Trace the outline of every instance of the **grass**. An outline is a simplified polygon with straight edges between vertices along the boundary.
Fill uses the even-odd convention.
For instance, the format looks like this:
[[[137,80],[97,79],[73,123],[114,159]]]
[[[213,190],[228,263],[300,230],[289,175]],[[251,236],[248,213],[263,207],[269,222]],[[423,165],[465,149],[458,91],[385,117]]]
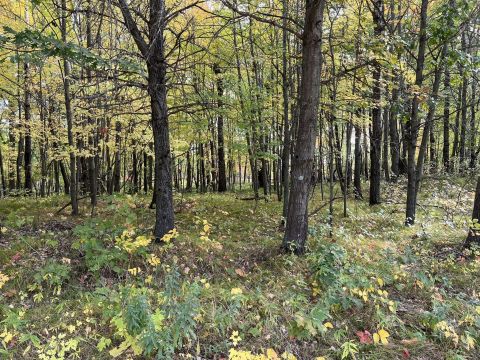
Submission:
[[[186,358],[217,359],[226,358],[231,348],[262,354],[273,348],[278,355],[287,352],[299,359],[313,359],[322,356],[328,359],[478,359],[480,337],[480,256],[460,251],[466,232],[473,194],[473,182],[468,179],[425,179],[419,203],[417,225],[404,228],[404,183],[389,184],[382,190],[386,197],[381,205],[369,207],[366,201],[348,200],[348,217],[344,218],[342,201],[336,201],[331,239],[326,207],[310,218],[311,232],[308,255],[301,257],[284,254],[278,249],[282,239],[281,204],[273,198],[267,202],[242,200],[246,193],[176,195],[176,222],[179,236],[168,245],[151,244],[132,253],[122,251],[115,240],[126,230],[135,230],[135,236],[151,233],[155,212],[148,209],[149,197],[121,195],[100,198],[96,217],[91,219],[85,202],[78,217],[55,213],[68,200],[61,195],[45,199],[12,198],[0,200],[0,271],[9,277],[1,289],[0,302],[1,356],[6,359],[111,359],[111,351],[130,338],[115,321],[119,319],[128,322],[128,303],[140,293],[146,294],[151,315],[157,309],[165,314],[169,274],[179,273],[178,309],[188,306],[180,301],[198,289],[195,298],[199,305],[189,316],[193,318],[192,332],[185,324],[181,345],[172,346],[174,354],[164,358]],[[167,315],[155,336],[175,331],[176,317]],[[151,359],[154,355],[134,355],[135,346],[129,346],[118,355],[118,359]],[[389,333],[388,344],[374,344],[372,335],[383,329]],[[313,210],[325,202],[317,189],[310,206]],[[161,260],[155,268],[147,262],[153,253]],[[230,335],[236,330],[241,339],[235,347]],[[134,275],[128,269],[140,268],[141,273]]]

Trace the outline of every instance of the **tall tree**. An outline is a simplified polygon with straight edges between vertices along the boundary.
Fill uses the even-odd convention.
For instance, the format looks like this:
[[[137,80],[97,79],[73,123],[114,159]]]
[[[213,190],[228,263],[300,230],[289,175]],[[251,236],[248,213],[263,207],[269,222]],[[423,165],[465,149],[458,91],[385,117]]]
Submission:
[[[319,97],[320,96],[322,55],[321,51],[323,15],[326,0],[306,0],[304,28],[302,43],[302,72],[299,96],[299,114],[296,143],[292,161],[292,175],[286,228],[283,243],[283,248],[298,254],[304,254],[308,230],[308,202],[311,184],[314,156]]]
[[[424,78],[425,55],[427,39],[427,18],[428,0],[422,0],[420,12],[420,23],[418,39],[418,49],[415,76],[415,84],[410,116],[406,123],[405,133],[408,153],[407,168],[407,189],[406,214],[405,225],[412,225],[415,223],[416,203],[416,187],[417,183],[416,178],[416,152],[419,128],[419,118],[420,90],[422,86]]]
[[[67,124],[67,132],[69,148],[70,168],[70,182],[69,186],[72,211],[72,215],[78,215],[79,211],[78,207],[77,180],[75,146],[75,142],[73,130],[73,119],[70,88],[71,75],[70,70],[70,63],[66,56],[63,60],[63,66],[64,76],[63,81],[64,87],[65,113]],[[66,0],[61,0],[61,37],[63,42],[67,43],[67,23]]]
[[[374,80],[372,99],[373,103],[372,116],[372,132],[370,140],[371,146],[370,159],[370,188],[369,201],[370,205],[380,204],[381,200],[380,197],[381,175],[381,152],[382,130],[381,107],[381,64],[377,61],[375,61],[373,73],[373,82]],[[384,5],[383,0],[372,0],[372,8],[371,10],[375,26],[374,33],[376,41],[380,41],[385,28],[384,19]]]
[[[166,77],[167,65],[165,57],[164,31],[166,22],[165,0],[150,0],[149,5],[148,32],[148,44],[133,17],[129,6],[126,0],[119,0],[120,7],[126,26],[134,40],[142,57],[146,63],[148,75],[148,92],[150,97],[151,117],[154,139],[155,169],[155,202],[156,218],[154,236],[160,240],[164,235],[174,228],[174,214],[172,189],[170,139],[166,98],[167,94]]]

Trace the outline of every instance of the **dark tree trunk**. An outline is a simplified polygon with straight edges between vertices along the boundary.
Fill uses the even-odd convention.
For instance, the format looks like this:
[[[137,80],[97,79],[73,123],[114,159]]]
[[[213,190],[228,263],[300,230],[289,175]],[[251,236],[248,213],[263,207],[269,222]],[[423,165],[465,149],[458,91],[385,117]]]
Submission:
[[[13,161],[9,160],[8,163],[8,184],[9,192],[11,192],[15,190],[15,167],[13,163]],[[9,126],[9,148],[10,146],[9,152],[14,153],[16,145],[16,143],[14,131],[14,125],[12,121]]]
[[[289,82],[288,78],[287,43],[288,39],[287,26],[288,0],[282,0],[282,9],[283,17],[282,22],[283,26],[282,33],[282,84],[283,106],[283,139],[282,162],[282,175],[283,197],[283,207],[282,214],[285,219],[287,215],[290,185],[290,155],[291,151],[290,140],[289,106]]]
[[[445,96],[444,100],[443,123],[443,147],[442,151],[443,157],[443,164],[444,168],[447,172],[451,172],[450,155],[450,74],[449,67],[447,66],[445,67],[444,90]]]
[[[63,61],[64,69],[64,80],[63,78],[64,87],[65,107],[67,124],[68,142],[70,149],[69,155],[70,161],[70,196],[72,211],[72,215],[78,215],[77,187],[76,170],[76,160],[74,150],[75,143],[73,133],[73,117],[71,107],[70,80],[70,64],[66,57]],[[66,0],[62,0],[61,4],[62,8],[62,15],[61,26],[62,40],[65,44],[67,40],[67,28],[66,23],[67,19],[66,8]]]
[[[120,192],[121,168],[121,131],[122,127],[120,122],[118,120],[115,124],[116,135],[115,136],[115,147],[114,162],[113,169],[112,184],[111,188],[112,192],[110,193],[116,192]]]
[[[356,199],[361,199],[363,198],[361,182],[362,164],[362,152],[361,139],[362,131],[359,125],[355,125],[355,138],[354,161],[354,191]]]
[[[316,127],[321,82],[320,81],[322,57],[321,50],[323,15],[325,0],[307,0],[306,4],[302,56],[302,70],[301,87],[299,101],[299,116],[296,145],[292,163],[292,177],[286,228],[283,243],[283,248],[288,251],[293,251],[298,254],[304,254],[308,229],[308,199],[311,186],[312,169],[314,158]]]
[[[415,223],[416,203],[416,187],[417,183],[416,176],[416,152],[419,124],[419,106],[420,100],[418,94],[415,94],[412,101],[412,105],[410,117],[407,122],[405,132],[408,150],[407,171],[407,189],[406,214],[405,225],[412,225]],[[424,76],[423,73],[425,57],[425,53],[427,38],[427,16],[428,0],[422,0],[420,16],[419,42],[416,69],[416,76],[415,85],[420,89],[422,85]]]
[[[381,176],[381,148],[382,134],[381,103],[381,65],[376,61],[374,65],[373,77],[374,81],[372,99],[373,103],[372,116],[372,131],[370,141],[371,148],[370,157],[370,188],[369,201],[370,205],[380,204],[381,200],[380,196]],[[380,39],[385,27],[383,17],[384,19],[384,7],[383,0],[374,0],[372,13],[373,19],[375,25],[374,32],[376,38]]]
[[[190,145],[187,151],[186,158],[187,165],[186,163],[187,168],[186,172],[187,172],[186,186],[185,191],[189,192],[192,190],[193,182],[193,170],[191,158],[191,147]]]
[[[138,161],[138,157],[136,147],[136,141],[133,141],[132,145],[133,149],[132,154],[132,175],[133,185],[132,189],[133,193],[138,193],[139,187],[139,178]]]
[[[219,113],[217,119],[217,139],[218,173],[218,192],[224,192],[227,190],[226,169],[225,161],[224,138],[224,120],[222,112],[223,110],[223,80],[221,77],[221,70],[218,64],[214,64],[214,72],[217,77],[217,93],[218,97],[217,102],[217,106]]]
[[[88,155],[87,162],[89,185],[90,198],[91,206],[91,214],[94,215],[97,202],[97,180],[98,172],[97,163],[95,160],[97,157],[97,151],[95,145],[94,133],[90,133],[88,136],[88,142],[90,154]],[[86,22],[87,48],[93,48],[92,32],[91,7],[91,0],[88,0],[87,10],[86,15]],[[96,131],[95,125],[96,121],[89,113],[88,119],[88,123],[92,128],[92,132]],[[87,80],[90,84],[92,81],[92,71],[90,67],[87,67],[86,72]]]
[[[174,228],[174,215],[171,170],[171,159],[167,110],[166,97],[166,64],[163,58],[163,28],[160,26],[161,32],[158,36],[162,40],[157,42],[156,51],[153,51],[155,59],[154,64],[148,67],[149,73],[149,93],[151,98],[152,118],[154,138],[155,168],[156,216],[154,235],[157,239],[161,239],[164,235]],[[164,5],[163,1],[154,1],[156,10],[162,13],[163,17]]]
[[[24,187],[27,194],[31,193],[33,188],[32,179],[32,148],[31,125],[31,108],[30,71],[30,65],[27,61],[24,64],[24,113],[25,135],[24,163],[25,178],[25,182]]]
[[[63,162],[64,161],[60,161],[60,170],[64,184],[64,193],[66,194],[70,194],[70,180],[65,166]]]
[[[126,25],[147,65],[148,77],[148,92],[150,97],[151,113],[151,118],[154,140],[155,168],[155,203],[156,217],[154,235],[159,240],[167,233],[174,228],[174,217],[171,166],[171,158],[167,107],[166,98],[167,94],[166,81],[166,63],[164,47],[165,7],[165,0],[149,0],[150,16],[148,23],[149,43],[146,42],[138,26],[133,19],[126,0],[119,0],[120,8]]]
[[[461,123],[459,145],[459,165],[461,172],[463,169],[466,157],[466,145],[467,111],[467,100],[468,80],[465,68],[461,64],[460,68],[463,79],[461,89]],[[464,30],[461,37],[461,47],[463,52],[466,53],[466,36]]]
[[[453,146],[451,158],[451,167],[453,171],[453,166],[452,162],[458,157],[459,137],[460,127],[460,117],[461,111],[462,97],[462,93],[460,90],[459,92],[456,109],[456,113],[454,127],[453,131],[454,133]]]
[[[6,196],[6,188],[7,190],[5,177],[4,170],[4,164],[2,150],[1,151],[2,147],[3,144],[0,141],[0,179],[1,183],[0,192],[0,197]]]
[[[465,247],[471,247],[473,244],[480,245],[480,230],[479,226],[480,222],[480,175],[477,180],[476,190],[475,195],[473,208],[472,215],[472,222],[473,224],[469,230],[469,233],[465,242]]]
[[[472,80],[471,91],[472,94],[471,99],[471,103],[470,108],[471,112],[470,119],[470,132],[469,147],[470,157],[469,168],[474,169],[476,165],[476,129],[475,118],[476,114],[475,110],[476,94],[476,83],[475,79]]]
[[[385,180],[389,182],[390,181],[389,160],[388,158],[389,154],[388,152],[389,148],[389,137],[388,139],[389,131],[389,115],[390,113],[388,109],[384,109],[383,124],[383,144],[382,165],[383,169],[385,178]]]

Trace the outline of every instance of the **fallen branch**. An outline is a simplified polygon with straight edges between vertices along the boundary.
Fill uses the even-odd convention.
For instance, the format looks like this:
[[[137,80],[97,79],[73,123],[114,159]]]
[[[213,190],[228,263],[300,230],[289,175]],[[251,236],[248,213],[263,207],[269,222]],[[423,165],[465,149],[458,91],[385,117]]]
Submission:
[[[334,197],[329,201],[323,204],[314,210],[310,213],[307,215],[310,217],[316,214],[325,207],[331,203],[332,203],[336,200],[341,199],[343,199],[343,197]]]
[[[57,215],[66,208],[71,205],[71,201],[65,205],[56,212]],[[85,195],[85,196],[78,198],[77,201],[84,200],[82,199],[88,198],[91,196],[89,195]]]

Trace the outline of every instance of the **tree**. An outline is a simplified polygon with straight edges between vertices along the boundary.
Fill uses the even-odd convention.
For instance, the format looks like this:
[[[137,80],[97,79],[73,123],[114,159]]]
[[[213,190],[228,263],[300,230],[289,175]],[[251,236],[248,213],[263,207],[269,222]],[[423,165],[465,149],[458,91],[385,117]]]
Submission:
[[[422,0],[420,12],[420,24],[418,40],[418,49],[415,76],[415,84],[410,116],[406,124],[406,140],[408,152],[407,169],[407,189],[406,212],[406,216],[405,225],[413,225],[415,221],[417,185],[416,174],[416,152],[419,127],[419,114],[420,92],[423,82],[424,76],[423,72],[425,64],[425,55],[427,39],[427,18],[428,0]]]
[[[166,62],[164,49],[165,5],[164,0],[150,0],[149,5],[148,34],[148,43],[144,38],[138,26],[134,20],[126,0],[119,0],[119,5],[125,21],[126,26],[134,40],[141,55],[146,63],[148,75],[148,92],[150,97],[151,119],[154,141],[155,165],[155,202],[156,218],[154,236],[160,240],[164,235],[174,228],[174,216],[171,171],[171,160],[168,115],[166,98],[167,94],[166,79]]]
[[[71,206],[72,208],[72,215],[78,215],[79,211],[78,208],[76,159],[75,152],[75,143],[73,131],[73,117],[71,104],[70,81],[70,61],[64,56],[63,64],[64,78],[63,77],[64,89],[65,113],[67,124],[68,139],[70,163],[70,186],[69,184]],[[61,5],[61,34],[62,40],[65,44],[67,41],[67,23],[66,4],[66,0],[62,0]]]
[[[308,200],[311,186],[312,171],[314,156],[316,128],[318,112],[318,105],[320,93],[322,53],[321,55],[323,13],[325,5],[325,0],[306,0],[304,31],[302,42],[302,73],[299,97],[299,117],[296,144],[292,160],[292,175],[286,226],[283,243],[283,248],[288,251],[292,251],[298,254],[304,254],[306,242],[308,230]]]
[[[373,91],[372,127],[371,144],[371,150],[370,154],[371,158],[370,167],[370,188],[369,201],[370,205],[380,204],[380,195],[381,173],[381,148],[382,134],[381,103],[381,87],[380,83],[381,77],[381,65],[376,61],[374,65],[373,80],[374,80]],[[385,27],[384,22],[384,7],[383,0],[372,0],[372,12],[373,20],[375,25],[374,32],[376,40],[380,41],[382,35]]]
[[[466,248],[470,247],[474,244],[480,245],[480,175],[477,179],[477,182],[475,194],[472,215],[472,224],[470,227],[468,235],[464,245]]]

